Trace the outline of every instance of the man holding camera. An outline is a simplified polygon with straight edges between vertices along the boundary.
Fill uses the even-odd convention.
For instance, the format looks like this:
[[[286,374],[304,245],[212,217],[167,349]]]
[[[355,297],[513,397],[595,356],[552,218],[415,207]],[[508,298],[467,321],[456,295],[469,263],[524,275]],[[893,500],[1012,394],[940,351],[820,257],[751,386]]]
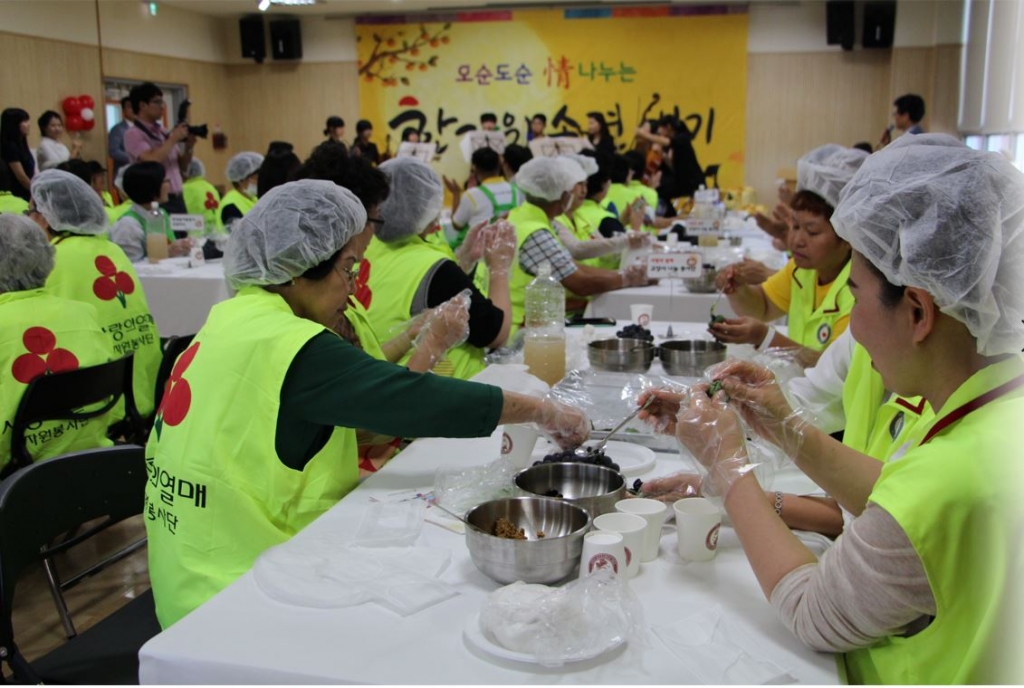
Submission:
[[[164,131],[162,123],[165,106],[162,90],[150,81],[132,87],[128,97],[136,117],[135,126],[125,132],[125,149],[131,163],[146,161],[160,162],[165,168],[166,179],[169,183],[168,201],[162,206],[170,213],[187,214],[182,194],[183,184],[182,174],[188,167],[192,159],[196,136],[191,132],[187,121],[180,121],[171,131]],[[179,148],[178,143],[184,143],[183,148]]]

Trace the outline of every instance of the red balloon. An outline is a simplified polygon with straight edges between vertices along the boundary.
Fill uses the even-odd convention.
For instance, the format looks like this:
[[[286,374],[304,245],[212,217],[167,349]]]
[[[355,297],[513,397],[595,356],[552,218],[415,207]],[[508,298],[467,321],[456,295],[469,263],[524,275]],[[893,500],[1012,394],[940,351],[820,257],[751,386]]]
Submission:
[[[77,116],[81,111],[82,105],[78,98],[74,97],[66,97],[62,104],[65,115],[70,116],[74,115]]]
[[[90,131],[94,128],[95,124],[95,119],[90,120],[83,120],[81,129],[86,131]]]
[[[79,96],[78,101],[82,109],[89,108],[94,108],[95,103],[93,98],[89,94]]]
[[[84,127],[85,122],[84,121],[79,114],[69,114],[66,120],[65,126],[70,131],[81,131]]]

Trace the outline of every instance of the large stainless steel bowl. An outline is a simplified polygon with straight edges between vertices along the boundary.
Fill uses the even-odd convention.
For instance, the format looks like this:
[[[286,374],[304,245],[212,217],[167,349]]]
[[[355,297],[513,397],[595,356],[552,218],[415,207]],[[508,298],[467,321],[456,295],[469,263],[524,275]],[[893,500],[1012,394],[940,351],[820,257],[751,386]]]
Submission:
[[[603,466],[573,462],[561,462],[535,465],[516,474],[515,483],[517,487],[527,493],[542,496],[550,496],[554,493],[562,494],[561,499],[584,509],[592,518],[615,511],[615,503],[625,497],[625,480],[619,472]]]
[[[474,565],[483,573],[498,582],[506,584],[521,581],[529,583],[551,584],[561,581],[574,573],[582,552],[583,536],[590,529],[591,520],[583,509],[560,500],[540,497],[521,497],[489,501],[478,506],[466,513],[466,519],[473,527],[466,528],[466,542]],[[523,528],[528,540],[514,540],[491,535],[496,521],[502,517],[506,518],[518,527]],[[543,538],[537,538],[537,530],[545,533]]]
[[[694,278],[684,278],[683,282],[688,291],[692,293],[714,293],[717,291],[716,282],[717,270],[713,265],[705,264],[702,268],[702,273],[700,277]]]
[[[726,346],[719,342],[708,340],[676,340],[662,343],[659,348],[659,355],[664,369],[667,374],[674,376],[700,377],[707,367],[726,359]]]
[[[653,343],[637,339],[616,338],[591,342],[588,346],[588,356],[591,367],[597,370],[613,372],[644,372],[648,371],[653,361],[655,350]]]

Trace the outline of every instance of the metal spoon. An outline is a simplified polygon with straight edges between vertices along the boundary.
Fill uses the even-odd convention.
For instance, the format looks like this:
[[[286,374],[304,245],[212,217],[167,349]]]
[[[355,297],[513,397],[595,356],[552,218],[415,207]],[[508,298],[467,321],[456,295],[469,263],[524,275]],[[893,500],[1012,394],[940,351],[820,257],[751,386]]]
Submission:
[[[432,500],[431,505],[441,510],[450,516],[460,521],[464,524],[477,530],[481,530],[474,525],[469,522],[463,517],[453,512],[442,506],[438,503]]]
[[[637,408],[614,428],[600,441],[595,445],[591,447],[581,446],[573,450],[575,456],[581,458],[586,458],[603,450],[612,436],[620,430],[630,421],[636,417],[640,412],[644,410],[654,401],[655,397],[651,395],[645,403]]]

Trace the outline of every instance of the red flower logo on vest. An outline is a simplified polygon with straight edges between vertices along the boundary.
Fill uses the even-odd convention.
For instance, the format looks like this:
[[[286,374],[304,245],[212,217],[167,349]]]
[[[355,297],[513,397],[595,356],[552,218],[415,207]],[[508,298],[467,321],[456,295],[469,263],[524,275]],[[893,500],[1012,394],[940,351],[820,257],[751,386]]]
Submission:
[[[215,197],[213,193],[208,191],[204,202],[204,206],[206,210],[215,210],[219,208],[219,202]]]
[[[189,383],[183,376],[195,357],[200,346],[200,342],[196,342],[183,352],[177,360],[165,385],[163,396],[160,405],[157,410],[154,427],[159,441],[163,425],[176,426],[183,422],[190,409],[191,401],[191,391]]]
[[[110,301],[117,297],[123,308],[126,308],[126,295],[134,293],[135,287],[134,281],[129,274],[123,271],[119,271],[113,261],[108,256],[98,256],[95,261],[95,266],[101,276],[93,282],[93,291],[97,298],[104,301]]]
[[[12,365],[12,375],[19,382],[27,384],[36,378],[42,375],[77,370],[79,366],[79,360],[70,350],[58,348],[55,334],[47,328],[41,327],[30,327],[23,333],[23,344],[29,353],[19,356]]]
[[[364,308],[369,309],[372,301],[372,292],[368,284],[371,270],[370,262],[365,257],[360,263],[359,271],[355,281],[355,287],[353,295],[363,306]]]

